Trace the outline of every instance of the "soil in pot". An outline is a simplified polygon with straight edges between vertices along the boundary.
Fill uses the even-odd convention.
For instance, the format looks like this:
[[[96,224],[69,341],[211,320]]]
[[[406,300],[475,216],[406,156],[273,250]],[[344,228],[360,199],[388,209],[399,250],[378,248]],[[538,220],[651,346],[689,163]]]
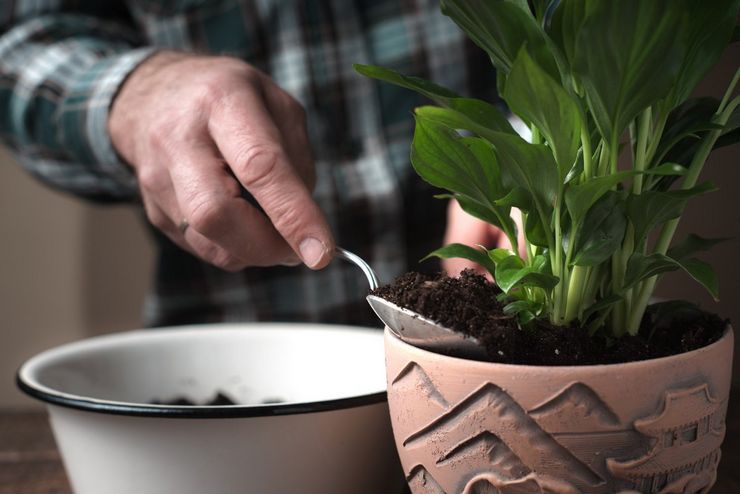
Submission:
[[[490,361],[531,365],[585,365],[619,363],[662,357],[690,351],[715,342],[722,336],[728,322],[695,306],[667,302],[651,306],[647,311],[638,335],[623,337],[615,341],[598,334],[591,336],[582,328],[553,326],[546,321],[535,321],[525,329],[520,328],[515,318],[503,314],[503,304],[497,301],[500,290],[496,285],[471,270],[466,270],[457,278],[439,274],[434,276],[417,273],[408,273],[394,280],[391,284],[379,287],[373,293],[391,302],[414,311],[447,327],[477,338],[485,346]]]

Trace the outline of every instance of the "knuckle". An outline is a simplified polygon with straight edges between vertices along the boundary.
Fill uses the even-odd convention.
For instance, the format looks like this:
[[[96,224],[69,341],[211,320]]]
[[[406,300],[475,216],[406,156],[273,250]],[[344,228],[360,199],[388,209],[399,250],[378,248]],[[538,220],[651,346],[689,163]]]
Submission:
[[[214,197],[207,195],[203,195],[191,201],[187,217],[191,227],[205,236],[209,236],[218,231],[223,217],[223,208],[221,202]]]
[[[262,143],[256,143],[246,149],[238,160],[241,180],[244,186],[248,188],[259,188],[274,181],[279,160],[281,153],[273,145]]]
[[[201,108],[209,108],[218,106],[220,102],[224,100],[226,93],[225,89],[226,85],[224,79],[221,75],[211,75],[211,76],[204,78],[195,94],[196,107]]]
[[[164,174],[154,166],[145,166],[138,169],[137,178],[141,190],[147,192],[157,192],[163,190],[165,187],[166,182]]]
[[[169,229],[170,223],[164,214],[153,208],[146,207],[145,210],[148,221],[156,228],[163,232],[169,233]]]
[[[245,263],[222,249],[218,249],[211,261],[213,265],[227,272],[237,272],[246,267]]]

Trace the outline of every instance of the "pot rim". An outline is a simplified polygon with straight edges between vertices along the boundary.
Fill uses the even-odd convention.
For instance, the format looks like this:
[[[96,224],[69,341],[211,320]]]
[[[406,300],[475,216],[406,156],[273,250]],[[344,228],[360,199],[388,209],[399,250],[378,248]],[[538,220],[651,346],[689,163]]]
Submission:
[[[421,355],[432,355],[455,361],[466,362],[470,365],[480,365],[493,367],[500,366],[511,368],[519,368],[522,372],[537,370],[541,371],[546,369],[553,372],[571,372],[577,369],[582,370],[596,369],[603,370],[611,368],[621,368],[647,365],[651,363],[668,363],[673,360],[690,358],[701,353],[712,351],[715,347],[721,345],[728,338],[734,339],[734,333],[732,325],[728,323],[721,337],[708,345],[689,351],[662,357],[617,363],[603,364],[573,365],[538,365],[505,363],[474,360],[452,356],[420,348],[402,340],[386,327],[384,336],[393,340],[395,344]]]
[[[39,382],[31,373],[43,361],[56,356],[100,343],[113,344],[120,341],[144,337],[160,337],[165,334],[202,332],[203,328],[198,325],[167,327],[128,331],[92,337],[51,348],[35,355],[22,364],[16,373],[16,385],[24,393],[47,404],[85,411],[113,415],[162,418],[207,419],[244,418],[307,414],[328,411],[337,411],[387,402],[387,391],[381,391],[340,398],[307,402],[290,402],[244,405],[246,404],[213,406],[207,405],[181,406],[148,404],[92,398],[56,390]],[[257,323],[250,331],[270,330],[270,326],[311,328],[330,331],[350,326],[294,323]],[[252,325],[249,323],[241,324],[212,324],[219,329],[210,329],[206,331],[230,331]],[[351,327],[355,331],[378,331],[378,328]]]

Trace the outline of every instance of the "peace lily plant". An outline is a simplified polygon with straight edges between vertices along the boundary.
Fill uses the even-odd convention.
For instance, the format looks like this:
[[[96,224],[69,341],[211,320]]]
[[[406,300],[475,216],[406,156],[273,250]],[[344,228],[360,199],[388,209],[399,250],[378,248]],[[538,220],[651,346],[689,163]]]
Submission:
[[[716,189],[698,178],[712,149],[737,141],[740,97],[732,97],[740,73],[736,72],[722,101],[689,96],[737,33],[734,27],[739,0],[485,0],[442,0],[442,12],[454,20],[488,55],[497,71],[497,90],[510,111],[526,123],[532,132],[530,142],[517,135],[500,108],[486,101],[464,97],[431,82],[376,66],[356,65],[356,70],[364,75],[415,90],[440,105],[418,107],[410,161],[425,181],[450,192],[442,197],[455,198],[466,212],[500,228],[511,241],[512,250],[450,244],[430,254],[441,258],[460,257],[474,261],[490,271],[502,291],[506,314],[516,314],[523,325],[544,317],[557,326],[575,324],[610,337],[636,334],[658,279],[666,272],[682,269],[717,298],[718,280],[709,265],[693,256],[720,241],[692,235],[672,246],[677,225],[688,200]],[[512,208],[522,210],[525,248],[520,249]]]

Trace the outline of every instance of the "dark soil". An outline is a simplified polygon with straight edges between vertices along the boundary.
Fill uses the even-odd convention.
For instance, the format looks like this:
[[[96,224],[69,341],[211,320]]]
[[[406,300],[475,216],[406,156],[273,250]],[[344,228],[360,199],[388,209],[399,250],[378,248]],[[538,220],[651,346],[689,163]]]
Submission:
[[[669,302],[649,307],[638,335],[613,340],[599,334],[590,337],[583,328],[554,326],[545,321],[536,321],[522,330],[515,318],[503,314],[503,305],[495,299],[502,291],[485,278],[468,269],[458,278],[451,278],[443,275],[431,276],[414,273],[403,275],[390,284],[377,289],[373,293],[395,304],[412,310],[449,328],[477,338],[486,348],[490,361],[532,365],[584,365],[618,363],[662,357],[687,352],[707,345],[721,338],[728,321],[684,303]]]
[[[220,406],[237,405],[237,403],[224,393],[219,391],[211,400],[203,403],[197,403],[185,397],[180,396],[164,401],[153,400],[150,404],[158,405],[181,406]]]

